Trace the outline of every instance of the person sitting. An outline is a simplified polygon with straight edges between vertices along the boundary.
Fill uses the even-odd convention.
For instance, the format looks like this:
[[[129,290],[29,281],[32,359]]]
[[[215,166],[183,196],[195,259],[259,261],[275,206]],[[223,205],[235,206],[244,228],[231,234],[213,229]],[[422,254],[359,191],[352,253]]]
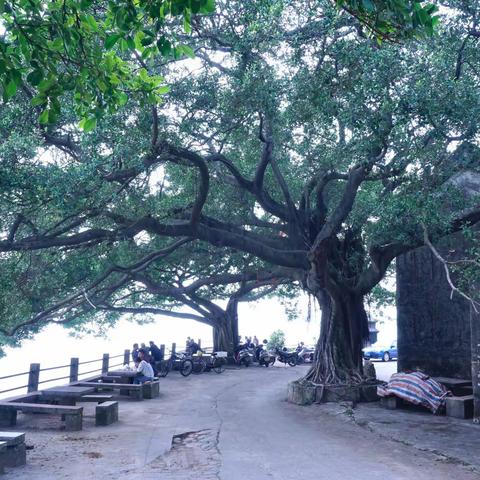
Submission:
[[[138,365],[136,369],[136,375],[134,379],[134,384],[141,384],[153,381],[154,376],[154,372],[152,367],[150,363],[145,360],[146,354],[145,350],[141,349],[139,351],[139,361]]]
[[[157,346],[156,347],[155,343],[152,341],[149,342],[150,346],[150,354],[154,361],[159,361],[163,360],[163,357],[161,349]]]

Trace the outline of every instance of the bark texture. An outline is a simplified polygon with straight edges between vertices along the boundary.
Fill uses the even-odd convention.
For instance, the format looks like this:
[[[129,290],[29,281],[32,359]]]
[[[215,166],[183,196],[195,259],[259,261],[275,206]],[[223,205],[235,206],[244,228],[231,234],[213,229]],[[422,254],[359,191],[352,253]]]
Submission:
[[[316,348],[314,363],[304,379],[317,384],[332,385],[357,384],[363,382],[362,348],[368,336],[368,320],[363,304],[363,296],[344,292],[337,292],[333,294],[325,290],[321,290],[316,294],[322,311],[320,336]]]

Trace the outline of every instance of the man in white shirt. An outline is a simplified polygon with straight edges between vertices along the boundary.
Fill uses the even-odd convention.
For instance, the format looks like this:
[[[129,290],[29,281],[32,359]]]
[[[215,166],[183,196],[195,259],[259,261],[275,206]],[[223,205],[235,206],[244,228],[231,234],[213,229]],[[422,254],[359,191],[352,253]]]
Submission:
[[[154,374],[152,366],[145,360],[145,356],[146,352],[141,348],[139,351],[139,358],[140,362],[138,365],[136,370],[137,374],[134,379],[134,384],[141,384],[145,383],[149,381],[153,381]]]

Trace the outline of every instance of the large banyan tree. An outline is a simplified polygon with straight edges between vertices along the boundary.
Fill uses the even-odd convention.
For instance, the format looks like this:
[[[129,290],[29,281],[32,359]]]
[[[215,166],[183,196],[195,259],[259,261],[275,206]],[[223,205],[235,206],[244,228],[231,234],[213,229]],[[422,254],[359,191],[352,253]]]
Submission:
[[[0,203],[3,238],[0,242],[5,293],[12,288],[7,279],[31,267],[31,258],[50,258],[49,268],[42,268],[48,286],[64,293],[65,302],[82,297],[86,282],[103,282],[107,271],[135,266],[133,262],[158,261],[185,241],[194,241],[259,262],[270,269],[289,269],[318,301],[323,312],[314,365],[305,378],[317,383],[338,384],[362,382],[361,349],[368,333],[364,297],[378,285],[395,257],[424,243],[425,234],[433,241],[445,234],[467,228],[480,219],[479,200],[463,198],[452,178],[460,178],[463,171],[479,171],[478,125],[479,99],[478,6],[451,1],[452,13],[443,23],[441,35],[425,42],[381,45],[365,36],[361,24],[349,16],[342,15],[328,2],[218,2],[215,16],[191,19],[192,36],[188,38],[197,58],[188,61],[160,60],[142,54],[142,44],[132,61],[145,71],[164,76],[170,83],[170,91],[159,108],[132,99],[125,108],[100,120],[95,130],[85,135],[76,130],[67,102],[57,124],[41,128],[27,99],[2,108],[2,188]],[[50,302],[38,298],[24,311],[42,317]],[[4,305],[5,333],[20,320]],[[83,294],[83,304],[101,305],[101,291],[95,301]]]

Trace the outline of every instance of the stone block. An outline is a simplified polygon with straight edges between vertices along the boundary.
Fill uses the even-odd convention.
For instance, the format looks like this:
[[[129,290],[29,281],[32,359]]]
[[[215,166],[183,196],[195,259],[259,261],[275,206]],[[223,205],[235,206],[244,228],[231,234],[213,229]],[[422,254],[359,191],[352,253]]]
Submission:
[[[65,429],[68,431],[78,431],[82,430],[83,418],[83,417],[82,413],[77,413],[73,414],[64,414],[65,422]]]
[[[322,402],[332,402],[349,401],[357,403],[361,401],[361,392],[360,387],[356,386],[346,386],[329,386],[317,387],[317,401]],[[323,393],[319,394],[322,389]]]
[[[96,406],[96,426],[106,426],[118,421],[118,402],[114,401],[108,401],[110,402],[105,402]]]
[[[17,432],[10,432],[0,431],[0,442],[7,442],[7,446],[12,446],[22,444],[26,443],[25,442],[25,433]]]
[[[147,383],[146,382],[143,386],[143,398],[147,399],[151,399],[155,398],[159,396],[159,380]]]
[[[12,426],[16,425],[17,416],[17,412],[14,408],[10,408],[7,406],[3,407],[0,407],[0,426]]]
[[[395,409],[400,408],[402,404],[402,400],[399,398],[395,396],[391,396],[387,397],[381,397],[380,400],[380,405],[384,408],[392,410]]]
[[[456,397],[447,397],[446,402],[446,415],[452,417],[464,419],[473,418],[473,395],[466,395],[468,396]]]
[[[360,387],[361,399],[362,402],[371,402],[378,401],[379,397],[377,393],[377,385],[373,384],[371,385],[363,385]]]
[[[288,384],[287,397],[288,402],[293,403],[299,405],[309,405],[315,402],[316,398],[316,387],[312,385],[306,384],[302,384],[298,382],[291,382]]]
[[[0,442],[6,442],[5,458],[4,465],[8,467],[14,467],[21,466],[26,464],[26,456],[25,437],[25,433],[17,432],[0,432]]]

